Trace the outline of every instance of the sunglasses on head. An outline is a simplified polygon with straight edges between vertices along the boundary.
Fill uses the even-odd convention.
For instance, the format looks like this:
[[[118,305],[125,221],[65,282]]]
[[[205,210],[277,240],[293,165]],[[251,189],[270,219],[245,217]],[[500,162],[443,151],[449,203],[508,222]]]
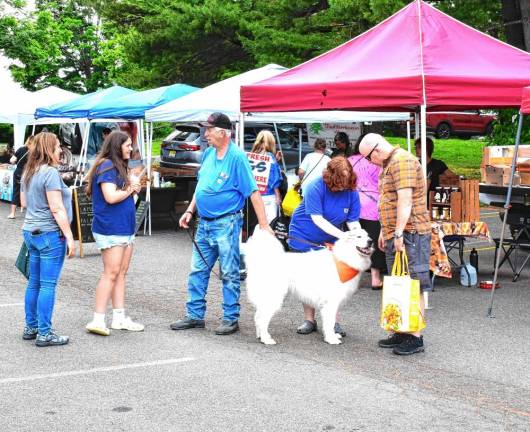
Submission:
[[[371,157],[373,153],[378,146],[378,142],[372,149],[365,157],[365,159],[371,162]]]

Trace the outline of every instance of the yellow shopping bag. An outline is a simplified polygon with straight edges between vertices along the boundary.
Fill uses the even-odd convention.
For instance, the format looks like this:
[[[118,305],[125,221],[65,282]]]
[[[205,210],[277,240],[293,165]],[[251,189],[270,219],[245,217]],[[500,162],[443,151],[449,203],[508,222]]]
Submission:
[[[384,276],[381,315],[380,323],[382,328],[388,331],[409,333],[418,331],[425,328],[426,324],[420,308],[420,284],[419,280],[412,279],[409,274],[408,263],[408,259],[405,252],[397,252],[390,276]]]
[[[290,188],[288,190],[282,202],[282,207],[284,215],[291,217],[295,209],[299,206],[302,201],[302,198],[299,191],[300,189],[300,183],[297,184]]]

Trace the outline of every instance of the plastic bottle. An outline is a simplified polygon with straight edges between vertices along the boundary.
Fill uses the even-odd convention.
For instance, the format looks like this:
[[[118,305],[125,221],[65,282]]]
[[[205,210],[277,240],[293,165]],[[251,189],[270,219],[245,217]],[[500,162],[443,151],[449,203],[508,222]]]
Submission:
[[[477,273],[477,275],[479,270],[478,265],[478,254],[475,248],[474,247],[470,253],[469,261],[470,263],[475,269]]]
[[[471,286],[475,286],[477,283],[477,274],[475,269],[472,265],[468,264],[465,265],[465,266],[461,268],[460,277],[460,281],[461,285],[470,287]]]

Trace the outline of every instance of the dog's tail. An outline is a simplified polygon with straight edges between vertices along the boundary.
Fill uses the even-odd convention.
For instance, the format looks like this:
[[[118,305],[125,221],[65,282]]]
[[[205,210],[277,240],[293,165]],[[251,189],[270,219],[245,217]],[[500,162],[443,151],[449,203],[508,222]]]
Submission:
[[[247,267],[247,288],[249,300],[255,305],[260,302],[260,297],[271,295],[273,290],[278,289],[283,292],[286,285],[284,267],[285,252],[281,243],[274,235],[267,231],[261,229],[257,226],[252,237],[250,237],[245,248],[245,259]]]

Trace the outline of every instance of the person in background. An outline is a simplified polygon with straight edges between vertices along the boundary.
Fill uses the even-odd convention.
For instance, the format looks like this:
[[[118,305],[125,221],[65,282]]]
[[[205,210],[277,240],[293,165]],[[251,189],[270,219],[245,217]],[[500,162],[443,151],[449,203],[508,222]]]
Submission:
[[[443,161],[437,159],[433,159],[432,155],[434,151],[434,143],[431,138],[427,137],[426,139],[427,173],[428,191],[432,191],[439,186],[439,179],[440,175],[445,174],[445,175],[450,174],[455,175],[447,166]],[[415,140],[415,152],[418,159],[421,164],[421,139],[419,138]]]
[[[304,158],[298,170],[298,175],[302,183],[301,188],[303,194],[304,187],[308,186],[313,180],[322,176],[322,172],[326,167],[331,158],[325,154],[326,148],[326,140],[319,138],[315,140],[314,147],[314,152],[307,154]]]
[[[93,318],[86,326],[88,332],[104,336],[110,335],[110,331],[106,324],[105,317],[108,304],[111,299],[113,308],[111,330],[144,331],[144,325],[134,321],[125,314],[125,294],[126,276],[132,256],[135,233],[135,206],[133,195],[139,193],[141,188],[138,179],[129,175],[128,164],[132,150],[131,138],[125,132],[115,131],[108,135],[99,154],[87,175],[87,194],[92,197],[93,211],[92,231],[97,246],[101,252],[104,269],[96,288],[95,308]]]
[[[362,134],[359,138],[352,151],[353,155],[348,158],[357,177],[357,190],[359,194],[361,209],[359,222],[361,226],[369,235],[376,245],[377,244],[381,229],[378,212],[379,196],[378,185],[379,177],[381,173],[381,167],[371,163],[362,156],[358,150],[360,142],[366,134]],[[371,257],[371,285],[373,290],[382,290],[382,279],[381,274],[386,268],[385,253],[376,247]]]
[[[274,136],[269,130],[261,130],[258,134],[254,144],[250,152],[267,155],[271,158],[271,166],[269,174],[267,187],[266,191],[260,193],[265,207],[266,216],[269,223],[278,216],[278,210],[281,203],[280,186],[282,179],[280,167],[276,159],[276,145]]]
[[[170,325],[171,330],[183,330],[205,327],[206,297],[210,275],[215,264],[219,259],[219,267],[222,280],[223,304],[223,319],[221,325],[216,328],[215,335],[229,335],[239,330],[240,303],[240,236],[242,225],[242,210],[245,200],[249,197],[261,228],[273,233],[267,222],[263,202],[250,168],[246,154],[231,140],[231,123],[228,116],[220,112],[215,112],[208,117],[207,122],[200,124],[206,128],[205,136],[209,144],[203,155],[197,186],[193,197],[187,209],[179,220],[180,227],[187,229],[196,210],[200,217],[194,241],[188,287],[187,313],[185,317]]]
[[[52,328],[52,320],[57,284],[63,267],[65,255],[71,258],[75,256],[75,244],[70,225],[72,218],[71,191],[63,182],[57,169],[61,154],[60,143],[56,135],[49,133],[39,133],[35,137],[27,158],[26,167],[21,180],[21,204],[27,209],[22,229],[25,243],[29,251],[29,279],[25,295],[25,327],[22,336],[24,340],[34,340],[37,347],[63,345],[69,343],[69,337],[56,334]]]
[[[306,186],[302,202],[294,211],[289,228],[289,247],[292,252],[306,252],[323,247],[324,243],[333,243],[345,234],[340,227],[346,223],[350,231],[359,227],[360,203],[359,196],[356,190],[356,176],[348,160],[343,157],[336,157],[330,161],[320,177],[311,182]],[[298,334],[308,334],[317,330],[317,325],[315,317],[315,309],[308,305],[304,304],[304,322],[297,329]],[[336,319],[335,332],[345,337],[345,333]]]
[[[345,132],[337,132],[334,138],[335,149],[333,151],[331,155],[331,159],[338,156],[342,156],[348,158],[352,154],[352,150],[350,140],[348,136]]]
[[[432,290],[429,268],[431,249],[431,224],[426,204],[425,179],[418,159],[398,146],[394,147],[379,134],[369,133],[362,140],[359,146],[359,152],[370,162],[383,168],[379,183],[379,213],[382,230],[378,241],[379,248],[385,251],[387,267],[390,274],[396,252],[405,251],[408,257],[409,269],[411,278],[419,280],[421,292]],[[389,337],[378,342],[380,348],[393,348],[393,353],[399,355],[409,355],[425,351],[423,337],[419,331],[412,333],[391,333]],[[420,298],[421,313],[424,317],[424,299],[422,294]]]
[[[103,141],[105,141],[112,131],[110,128],[106,127],[102,129],[102,135]]]
[[[19,148],[11,158],[10,161],[11,164],[16,164],[16,168],[13,177],[13,197],[10,212],[7,218],[10,219],[14,219],[16,215],[16,209],[21,206],[20,195],[20,188],[22,175],[26,164],[27,163],[29,151],[32,146],[34,137],[30,136],[26,141],[25,145]]]

